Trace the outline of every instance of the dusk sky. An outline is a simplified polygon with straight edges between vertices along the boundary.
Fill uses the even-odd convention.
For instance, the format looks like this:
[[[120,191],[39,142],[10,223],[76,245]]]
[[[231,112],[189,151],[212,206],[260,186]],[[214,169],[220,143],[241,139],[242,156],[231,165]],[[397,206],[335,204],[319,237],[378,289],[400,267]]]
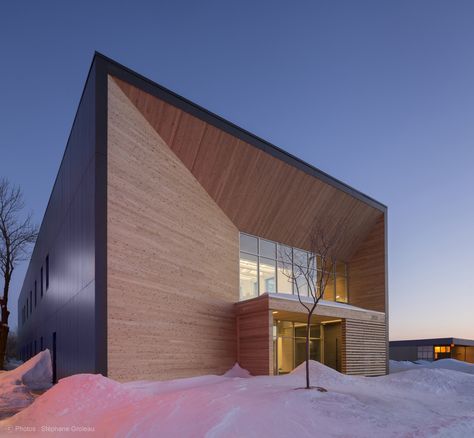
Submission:
[[[95,49],[265,139],[389,206],[389,257],[390,339],[455,336],[474,339],[474,2],[470,1],[275,1],[153,1],[149,2],[74,1],[3,1],[0,7],[0,176],[22,187],[28,208],[32,210],[37,223],[41,223]],[[15,271],[11,294],[12,326],[17,324],[16,302],[27,266],[26,262]]]

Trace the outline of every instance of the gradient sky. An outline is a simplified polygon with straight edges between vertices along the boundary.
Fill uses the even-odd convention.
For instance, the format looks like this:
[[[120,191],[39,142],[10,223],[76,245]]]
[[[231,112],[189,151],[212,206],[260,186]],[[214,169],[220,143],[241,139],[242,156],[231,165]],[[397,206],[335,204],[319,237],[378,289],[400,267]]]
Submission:
[[[448,336],[474,338],[474,24],[474,2],[469,0],[452,2],[431,0],[381,1],[180,1],[13,1],[0,3],[0,174],[23,188],[28,207],[32,209],[38,224],[42,219],[95,49],[271,142],[389,206],[389,282],[391,339]],[[12,325],[16,326],[16,302],[26,268],[26,263],[16,270],[11,293]]]

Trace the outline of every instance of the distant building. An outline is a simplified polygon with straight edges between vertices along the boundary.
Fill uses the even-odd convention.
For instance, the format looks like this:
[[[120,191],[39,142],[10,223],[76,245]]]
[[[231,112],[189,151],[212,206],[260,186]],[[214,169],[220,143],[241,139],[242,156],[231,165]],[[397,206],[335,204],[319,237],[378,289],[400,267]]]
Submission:
[[[403,360],[411,361],[422,360],[432,361],[440,359],[449,358],[474,363],[474,340],[461,339],[457,338],[436,338],[432,339],[423,339],[413,340],[389,341],[389,359],[398,361]]]

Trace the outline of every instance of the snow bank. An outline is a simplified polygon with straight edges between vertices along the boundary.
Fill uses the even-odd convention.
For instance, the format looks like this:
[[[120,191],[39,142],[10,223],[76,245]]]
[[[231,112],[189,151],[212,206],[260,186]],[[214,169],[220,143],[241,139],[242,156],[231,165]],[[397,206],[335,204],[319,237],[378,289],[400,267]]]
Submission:
[[[234,366],[226,376],[207,376],[163,382],[133,382],[122,384],[98,375],[78,375],[63,379],[54,387],[41,396],[30,406],[14,416],[0,422],[0,435],[3,428],[21,426],[34,428],[38,434],[42,425],[52,428],[82,428],[104,437],[244,437],[312,437],[316,436],[339,437],[398,437],[402,436],[433,437],[439,436],[460,437],[474,436],[474,376],[449,370],[422,367],[391,375],[371,378],[342,375],[316,362],[310,362],[311,384],[325,387],[329,392],[299,389],[304,385],[304,366],[287,375],[234,378],[242,370]]]
[[[247,378],[251,376],[251,375],[248,370],[241,368],[238,363],[235,363],[233,367],[225,373],[224,372],[223,377],[230,377]]]
[[[433,362],[421,360],[415,362],[405,361],[396,361],[390,360],[389,365],[390,373],[395,373],[412,369],[427,368],[445,369],[462,372],[470,374],[474,374],[474,364],[469,363],[452,359],[441,359]]]
[[[51,388],[52,376],[51,360],[49,350],[45,350],[11,371],[7,371],[0,374],[0,418],[4,418],[24,408],[32,403],[35,397],[32,391],[39,391]]]
[[[431,363],[431,368],[439,368],[446,369],[463,372],[465,373],[474,374],[474,364],[469,363],[452,359],[441,359]]]
[[[416,363],[408,361],[398,361],[390,360],[389,363],[389,372],[391,373],[395,373],[403,371],[408,371],[406,370],[417,368],[421,366]]]

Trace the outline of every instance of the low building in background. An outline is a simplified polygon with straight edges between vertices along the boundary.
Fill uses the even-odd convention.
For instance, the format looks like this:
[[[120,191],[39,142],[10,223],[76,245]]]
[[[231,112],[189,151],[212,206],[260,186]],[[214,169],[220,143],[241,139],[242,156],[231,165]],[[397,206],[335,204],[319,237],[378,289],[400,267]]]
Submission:
[[[46,347],[52,351],[54,379],[77,373],[101,373],[117,380],[166,379],[223,373],[236,362],[254,374],[286,374],[305,360],[306,312],[295,295],[295,288],[286,275],[297,260],[313,260],[309,235],[314,222],[325,219],[327,238],[338,236],[333,273],[311,323],[311,357],[347,374],[382,375],[388,371],[388,319],[386,237],[386,206],[227,121],[98,53],[94,59],[19,297],[19,342],[24,360]],[[278,248],[283,248],[289,259],[280,260]],[[316,262],[311,268],[315,272],[322,267]],[[345,225],[339,236],[337,224]]]
[[[462,361],[474,363],[474,340],[455,338],[435,338],[431,339],[406,340],[396,341],[389,341],[390,360],[395,360],[400,361],[404,360],[409,361],[424,360],[431,361],[448,358],[456,359]]]

